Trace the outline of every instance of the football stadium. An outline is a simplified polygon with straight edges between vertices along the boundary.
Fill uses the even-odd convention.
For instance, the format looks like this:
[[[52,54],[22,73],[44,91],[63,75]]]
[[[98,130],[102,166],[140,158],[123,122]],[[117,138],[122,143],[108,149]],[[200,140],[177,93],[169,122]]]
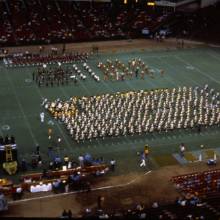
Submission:
[[[166,1],[130,0],[1,0],[0,4],[0,95],[1,99],[0,110],[0,218],[47,218],[148,219],[220,219],[220,48],[220,4],[218,0],[170,0]]]

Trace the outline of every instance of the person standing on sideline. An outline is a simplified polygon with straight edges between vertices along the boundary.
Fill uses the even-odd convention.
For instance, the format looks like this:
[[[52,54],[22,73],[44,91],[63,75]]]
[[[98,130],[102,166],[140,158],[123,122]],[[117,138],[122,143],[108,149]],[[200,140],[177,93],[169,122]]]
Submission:
[[[185,147],[184,143],[181,143],[180,146],[180,156],[183,157],[184,157]]]
[[[115,169],[116,160],[112,159],[110,162],[110,165],[111,171],[114,171]]]
[[[147,160],[148,162],[149,158],[149,146],[147,145],[145,145],[144,149],[145,161]]]
[[[39,144],[36,144],[36,152],[35,150],[37,156],[38,155],[40,154],[40,148]]]
[[[52,128],[48,128],[48,139],[50,140],[52,137]]]
[[[146,160],[145,153],[143,151],[141,155],[141,160],[140,167],[145,166],[146,166]]]
[[[45,114],[46,113],[42,112],[41,111],[40,116],[41,123],[44,123],[44,120]]]
[[[84,165],[84,158],[81,154],[78,158],[80,167],[83,167]]]

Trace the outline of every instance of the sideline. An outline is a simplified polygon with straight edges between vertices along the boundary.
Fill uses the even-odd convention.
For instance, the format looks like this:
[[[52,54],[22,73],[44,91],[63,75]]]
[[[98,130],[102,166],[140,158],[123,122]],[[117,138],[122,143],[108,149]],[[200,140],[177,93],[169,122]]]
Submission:
[[[220,48],[220,45],[218,44],[208,44],[208,46],[216,48]]]
[[[77,194],[79,193],[86,192],[86,190],[78,190],[80,191],[67,192],[58,194],[54,194],[45,196],[30,198],[14,201],[10,201],[7,203],[11,205],[16,204],[31,201],[35,200],[51,198],[59,197],[67,195]],[[142,177],[147,175],[153,171],[151,170],[146,172],[143,175],[139,176],[132,180],[126,183],[122,184],[99,187],[91,189],[91,191],[96,191],[115,188],[122,187],[124,187],[132,184],[138,179]]]

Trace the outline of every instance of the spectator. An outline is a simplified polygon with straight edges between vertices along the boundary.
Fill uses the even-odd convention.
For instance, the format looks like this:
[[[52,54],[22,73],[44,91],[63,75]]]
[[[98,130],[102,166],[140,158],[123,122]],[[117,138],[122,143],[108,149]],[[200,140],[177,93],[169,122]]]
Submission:
[[[141,160],[140,167],[145,166],[146,166],[146,158],[144,152],[142,152],[141,155]]]
[[[180,146],[180,156],[183,157],[184,157],[185,147],[184,143],[181,143]]]
[[[64,209],[63,213],[62,211],[62,216],[60,217],[64,218],[68,218],[68,212]]]
[[[78,158],[80,167],[83,167],[84,165],[84,158],[81,154]]]
[[[154,202],[152,206],[152,208],[158,208],[159,206],[157,202]]]
[[[5,145],[9,144],[9,138],[8,133],[5,137],[4,145],[5,143]]]
[[[23,158],[21,162],[21,167],[22,171],[27,171],[27,163],[25,159]]]
[[[112,159],[111,159],[110,163],[110,167],[111,171],[115,171],[116,160]]]
[[[15,138],[12,134],[11,139],[11,144],[15,144]],[[1,143],[0,142],[0,144],[1,144]]]
[[[0,138],[0,145],[4,145],[4,139],[1,135]]]
[[[36,148],[36,155],[39,155],[40,153],[40,147],[37,143]]]
[[[68,218],[72,218],[72,212],[69,208],[68,214]]]

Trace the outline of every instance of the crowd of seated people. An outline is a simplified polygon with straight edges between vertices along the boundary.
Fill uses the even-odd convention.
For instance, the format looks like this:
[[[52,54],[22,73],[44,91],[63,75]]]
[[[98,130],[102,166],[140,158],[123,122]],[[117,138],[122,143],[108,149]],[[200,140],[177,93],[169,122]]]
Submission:
[[[1,14],[0,19],[0,45],[4,46],[11,45],[38,44],[44,44],[65,42],[86,41],[112,39],[126,39],[130,37],[136,37],[140,36],[142,29],[146,28],[154,32],[156,28],[163,24],[166,20],[169,14],[164,14],[156,10],[149,10],[145,8],[137,6],[131,9],[119,5],[115,11],[110,3],[96,2],[56,1],[42,0],[23,0],[21,1],[0,1]],[[219,26],[218,22],[219,16],[218,11],[220,6],[219,5],[201,9],[195,13],[181,16],[178,12],[172,19],[178,21],[172,31],[177,35],[184,32],[185,37],[209,38],[211,32],[215,37],[219,36]]]
[[[44,167],[42,172],[38,173],[32,173],[26,174],[21,176],[21,183],[19,187],[21,187],[23,192],[27,190],[34,193],[44,191],[49,191],[53,190],[56,194],[68,190],[75,190],[84,189],[89,190],[90,186],[90,181],[92,177],[101,176],[105,174],[109,170],[108,166],[102,157],[98,158],[94,158],[88,153],[78,156],[78,161],[73,159],[66,155],[62,158],[58,155],[54,155],[54,156],[49,163],[49,167]],[[28,171],[28,164],[25,159],[22,159],[21,165],[22,167],[22,171]],[[36,164],[38,159],[37,160],[36,156],[40,157],[40,148],[37,144],[36,151],[32,155],[32,161],[33,159],[33,155],[36,159]]]
[[[220,192],[220,171],[219,169],[217,170],[213,170],[202,172],[195,173],[184,175],[173,177],[172,180],[175,184],[178,189],[184,193],[196,193],[200,195],[202,195],[215,192]]]
[[[141,9],[140,7],[136,7],[129,10],[125,7],[121,6],[114,13],[113,11],[111,3],[97,2],[56,1],[42,0],[24,0],[20,1],[2,1],[0,4],[3,19],[0,22],[0,27],[1,45],[18,45],[38,43],[38,44],[47,43],[69,42],[78,41],[108,39],[120,39],[140,35],[141,31],[144,27],[154,27],[162,21],[165,17],[155,12],[152,16],[146,9]]]
[[[87,218],[110,219],[184,219],[188,220],[193,219],[218,219],[220,213],[208,205],[210,201],[213,203],[219,202],[219,198],[216,198],[209,201],[203,200],[203,201],[194,196],[193,198],[178,198],[176,202],[171,203],[167,204],[161,204],[157,202],[153,202],[151,207],[147,207],[142,203],[137,204],[133,208],[129,209],[118,208],[117,210],[111,209],[112,210],[107,209],[104,205],[100,207],[97,204],[97,209],[91,209],[87,208],[84,212],[83,218]]]
[[[190,13],[178,12],[175,14],[173,14],[173,18],[172,21],[174,22],[170,22],[169,27],[171,30],[173,34],[177,36],[177,38],[186,38],[199,40],[209,42],[218,42],[219,44],[220,28],[219,22],[220,16],[219,12],[220,8],[220,4],[218,1],[217,3],[205,8],[202,8],[194,12]]]
[[[13,29],[12,25],[10,21],[9,15],[6,9],[5,3],[2,1],[0,1],[0,10],[1,14],[0,19],[0,45],[14,44],[15,43]]]

